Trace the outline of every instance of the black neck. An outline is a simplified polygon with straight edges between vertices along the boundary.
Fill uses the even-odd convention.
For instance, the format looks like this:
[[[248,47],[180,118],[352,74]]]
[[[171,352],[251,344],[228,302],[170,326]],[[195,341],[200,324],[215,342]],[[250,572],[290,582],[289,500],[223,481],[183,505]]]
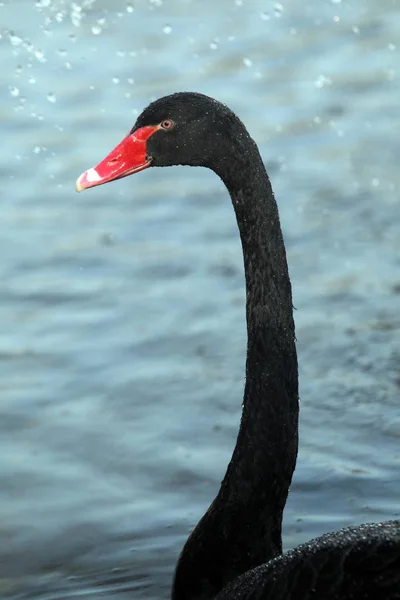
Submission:
[[[236,446],[218,495],[186,543],[177,566],[172,596],[174,600],[200,600],[213,598],[229,581],[248,570],[271,559],[282,551],[281,534],[282,515],[297,457],[298,413],[298,379],[291,288],[278,211],[269,179],[256,146],[247,135],[242,150],[232,163],[222,160],[214,169],[227,186],[234,206],[242,243],[247,293],[246,308],[248,336],[245,392],[242,418]]]

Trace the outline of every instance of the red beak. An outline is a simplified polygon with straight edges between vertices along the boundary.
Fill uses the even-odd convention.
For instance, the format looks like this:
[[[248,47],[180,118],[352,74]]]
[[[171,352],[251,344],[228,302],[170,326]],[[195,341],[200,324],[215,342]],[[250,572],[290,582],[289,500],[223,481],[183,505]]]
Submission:
[[[104,184],[111,181],[125,177],[131,174],[142,170],[150,166],[152,159],[147,156],[147,141],[157,130],[160,126],[146,126],[139,129],[125,137],[120,144],[115,147],[96,167],[89,169],[80,175],[76,182],[76,191],[79,192],[85,189]]]

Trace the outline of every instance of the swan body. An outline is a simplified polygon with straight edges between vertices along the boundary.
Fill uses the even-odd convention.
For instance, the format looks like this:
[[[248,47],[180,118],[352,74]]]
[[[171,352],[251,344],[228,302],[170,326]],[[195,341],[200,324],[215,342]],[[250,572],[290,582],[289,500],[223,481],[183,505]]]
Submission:
[[[216,600],[351,600],[395,600],[400,598],[400,521],[389,521],[383,523],[369,524],[346,528],[334,533],[325,534],[290,551],[246,573],[235,580],[216,596]]]

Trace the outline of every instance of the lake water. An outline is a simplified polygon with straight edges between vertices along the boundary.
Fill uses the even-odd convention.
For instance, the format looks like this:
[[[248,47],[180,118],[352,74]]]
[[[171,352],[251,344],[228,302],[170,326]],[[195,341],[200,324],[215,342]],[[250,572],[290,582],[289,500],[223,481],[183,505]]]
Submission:
[[[7,0],[0,3],[0,27],[2,146],[0,153],[1,186],[0,423],[0,596],[5,599],[168,598],[173,570],[183,542],[216,493],[234,444],[240,417],[245,358],[244,285],[241,250],[233,212],[225,189],[212,172],[191,168],[154,169],[77,196],[73,182],[82,171],[98,162],[124,136],[148,101],[177,90],[193,90],[212,95],[231,106],[245,122],[265,158],[279,205],[293,285],[301,382],[300,452],[284,520],[285,549],[341,526],[398,517],[400,512],[400,310],[400,141],[400,3],[395,0],[270,1],[109,0]]]

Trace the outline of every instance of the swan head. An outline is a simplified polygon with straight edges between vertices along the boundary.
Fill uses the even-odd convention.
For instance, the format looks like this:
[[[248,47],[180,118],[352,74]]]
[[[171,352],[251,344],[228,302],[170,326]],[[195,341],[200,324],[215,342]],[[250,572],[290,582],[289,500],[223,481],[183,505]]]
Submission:
[[[122,178],[150,167],[160,167],[176,165],[205,166],[217,171],[218,162],[228,161],[236,141],[240,142],[243,135],[247,137],[247,132],[239,119],[229,108],[210,97],[195,92],[181,92],[161,98],[151,103],[141,114],[127,136],[96,166],[89,169],[80,175],[76,183],[77,192]]]

